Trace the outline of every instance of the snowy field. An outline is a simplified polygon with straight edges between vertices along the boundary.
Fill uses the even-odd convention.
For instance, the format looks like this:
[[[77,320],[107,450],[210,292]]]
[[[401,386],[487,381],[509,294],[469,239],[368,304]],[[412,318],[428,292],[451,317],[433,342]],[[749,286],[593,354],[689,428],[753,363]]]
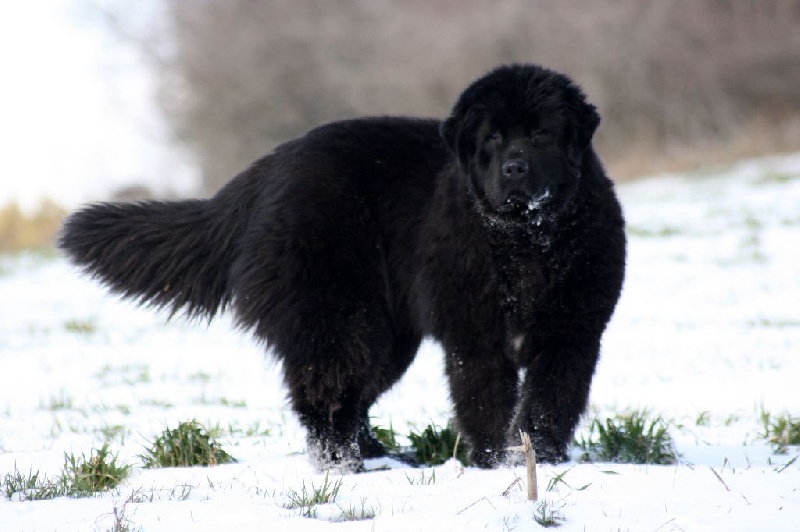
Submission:
[[[336,503],[317,507],[316,519],[286,508],[289,491],[323,483],[304,454],[304,433],[288,410],[277,367],[270,363],[258,346],[221,319],[210,326],[166,319],[106,295],[102,288],[80,276],[61,259],[25,256],[0,258],[0,478],[15,470],[59,474],[65,453],[87,454],[108,440],[121,461],[136,466],[120,488],[91,498],[26,501],[0,494],[0,531],[111,530],[115,511],[125,514],[130,530],[160,531],[427,530],[530,530],[539,528],[521,483],[502,495],[524,471],[522,467],[484,471],[448,463],[435,469],[435,483],[416,482],[433,474],[394,463],[391,469],[344,476]],[[668,420],[681,458],[677,466],[650,466],[570,463],[539,468],[539,492],[563,518],[559,530],[570,531],[781,531],[800,530],[800,462],[796,446],[777,456],[761,437],[760,412],[800,415],[800,156],[767,158],[693,177],[668,176],[618,187],[628,220],[630,238],[627,281],[619,307],[607,333],[591,396],[591,415],[607,416],[643,408]],[[406,433],[408,428],[445,423],[451,414],[437,346],[426,343],[409,373],[373,410],[374,422]],[[144,470],[137,455],[165,428],[193,418],[224,431],[220,441],[239,463],[208,468]],[[370,520],[340,521],[347,509],[375,515]],[[557,474],[564,479],[550,492],[545,488]]]

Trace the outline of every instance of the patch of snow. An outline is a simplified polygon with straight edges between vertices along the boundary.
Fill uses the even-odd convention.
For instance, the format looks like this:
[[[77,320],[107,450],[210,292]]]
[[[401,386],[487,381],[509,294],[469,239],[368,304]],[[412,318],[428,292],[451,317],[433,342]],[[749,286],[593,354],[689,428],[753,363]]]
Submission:
[[[527,206],[527,210],[531,211],[535,210],[541,207],[541,204],[547,200],[550,196],[550,190],[546,188],[543,193],[538,196],[533,197],[528,201]]]
[[[109,530],[118,511],[143,530],[349,530],[536,530],[535,506],[525,499],[524,467],[507,467],[488,471],[448,464],[417,470],[391,460],[367,460],[365,474],[332,476],[343,484],[334,503],[317,506],[315,519],[286,508],[290,491],[321,484],[325,476],[315,473],[307,454],[304,432],[288,408],[278,365],[273,363],[251,339],[235,331],[228,317],[209,324],[173,321],[110,296],[61,260],[25,256],[0,259],[0,479],[14,470],[58,474],[65,452],[84,453],[101,445],[112,427],[120,431],[109,441],[122,462],[138,465],[120,488],[93,498],[26,501],[0,493],[0,530]],[[761,438],[760,410],[799,415],[800,291],[800,155],[756,160],[700,177],[670,176],[618,186],[628,221],[630,236],[627,279],[620,304],[607,332],[591,395],[591,413],[603,417],[643,407],[669,421],[681,462],[672,466],[567,463],[539,468],[540,495],[564,518],[560,530],[796,530],[800,517],[800,462],[796,446],[776,456]],[[432,422],[444,426],[451,414],[439,346],[426,341],[406,377],[373,408],[374,423],[404,433]],[[240,462],[211,468],[141,469],[138,453],[166,427],[192,418],[223,430],[222,446]],[[372,518],[339,523],[345,513]]]

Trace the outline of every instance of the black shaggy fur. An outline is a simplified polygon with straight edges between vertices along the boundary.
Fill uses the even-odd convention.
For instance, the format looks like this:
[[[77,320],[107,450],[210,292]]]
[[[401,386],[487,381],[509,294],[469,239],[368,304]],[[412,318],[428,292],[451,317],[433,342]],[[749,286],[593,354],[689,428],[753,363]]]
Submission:
[[[625,242],[621,209],[590,141],[600,119],[579,88],[563,75],[530,64],[497,68],[466,89],[445,121],[405,118],[368,118],[327,124],[285,144],[252,165],[208,200],[94,204],[68,217],[59,243],[73,261],[115,291],[148,305],[208,318],[230,307],[239,324],[269,344],[282,362],[292,407],[308,431],[309,447],[319,464],[359,470],[363,459],[385,452],[369,431],[368,408],[405,373],[425,335],[442,343],[458,427],[470,445],[473,460],[483,467],[497,464],[520,428],[531,433],[540,461],[563,461],[575,426],[586,405],[603,332],[618,299],[624,275]]]

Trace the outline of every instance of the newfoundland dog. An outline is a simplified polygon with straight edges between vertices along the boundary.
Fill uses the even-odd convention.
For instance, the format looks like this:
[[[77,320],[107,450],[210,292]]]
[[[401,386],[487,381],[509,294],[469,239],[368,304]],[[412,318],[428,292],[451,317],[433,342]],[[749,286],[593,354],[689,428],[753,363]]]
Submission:
[[[487,468],[503,462],[506,448],[521,430],[529,432],[540,462],[564,461],[573,431],[586,406],[603,332],[618,300],[624,276],[626,246],[621,208],[591,142],[600,117],[579,88],[563,75],[536,65],[501,66],[469,85],[445,120],[395,117],[362,118],[326,124],[280,146],[238,175],[210,199],[92,204],[67,218],[58,243],[74,263],[117,293],[147,305],[194,317],[211,317],[230,308],[238,324],[266,343],[281,362],[292,407],[307,431],[309,451],[320,468],[363,469],[363,459],[386,453],[371,431],[367,415],[372,404],[404,375],[425,336],[441,343],[458,427],[469,446],[473,463]]]

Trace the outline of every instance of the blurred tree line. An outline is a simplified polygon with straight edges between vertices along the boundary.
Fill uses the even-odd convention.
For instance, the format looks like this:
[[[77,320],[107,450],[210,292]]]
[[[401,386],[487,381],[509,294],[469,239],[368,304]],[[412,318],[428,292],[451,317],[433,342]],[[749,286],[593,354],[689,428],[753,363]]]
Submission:
[[[445,116],[458,94],[470,81],[498,64],[512,62],[536,62],[568,74],[581,84],[604,117],[596,142],[617,174],[652,170],[652,163],[689,148],[703,157],[716,146],[753,143],[757,152],[800,146],[800,0],[505,0],[497,3],[484,0],[161,0],[143,29],[126,26],[130,4],[112,1],[102,8],[117,31],[133,37],[157,70],[160,82],[159,103],[178,139],[197,156],[206,190],[210,193],[270,148],[322,122],[359,115],[398,114]]]

